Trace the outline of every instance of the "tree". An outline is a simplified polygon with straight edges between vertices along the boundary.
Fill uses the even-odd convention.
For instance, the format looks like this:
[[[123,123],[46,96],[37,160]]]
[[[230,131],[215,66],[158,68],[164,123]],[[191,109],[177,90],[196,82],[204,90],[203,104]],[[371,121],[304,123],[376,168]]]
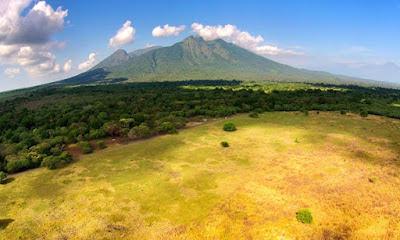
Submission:
[[[144,123],[143,123],[138,126],[134,127],[129,131],[128,136],[132,139],[136,137],[144,138],[150,136],[151,132],[149,127]]]
[[[104,128],[107,133],[111,136],[113,137],[115,136],[119,136],[121,131],[120,127],[116,124],[109,124],[104,127]]]
[[[228,132],[236,131],[237,129],[235,124],[231,122],[226,122],[225,124],[224,122],[223,129],[225,131],[230,131]]]
[[[159,128],[157,128],[160,133],[164,133],[173,134],[177,133],[176,127],[173,123],[169,122],[163,122],[157,127]]]
[[[4,181],[4,180],[7,176],[7,174],[2,171],[0,173],[0,183],[1,185]]]

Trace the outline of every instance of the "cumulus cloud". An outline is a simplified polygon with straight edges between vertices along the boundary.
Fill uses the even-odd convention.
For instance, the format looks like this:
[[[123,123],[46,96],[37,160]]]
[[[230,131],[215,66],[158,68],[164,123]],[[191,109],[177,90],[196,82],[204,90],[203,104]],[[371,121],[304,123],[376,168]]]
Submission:
[[[64,64],[63,69],[64,72],[69,72],[72,68],[72,60],[70,59]]]
[[[148,48],[153,47],[156,45],[154,44],[146,43],[145,47]]]
[[[303,53],[297,52],[293,50],[278,48],[280,47],[264,44],[264,39],[260,35],[256,36],[252,36],[249,32],[239,30],[235,25],[228,24],[224,26],[220,25],[214,26],[205,26],[201,24],[197,23],[193,23],[191,26],[193,32],[197,33],[200,36],[207,41],[214,40],[220,38],[258,54],[263,55],[303,55]]]
[[[5,68],[4,74],[8,75],[10,78],[14,78],[16,75],[20,73],[20,69],[18,68],[7,68],[6,70]]]
[[[184,25],[182,25],[178,27],[174,26],[170,26],[167,24],[162,27],[160,26],[155,27],[152,32],[152,36],[155,37],[165,37],[175,35],[173,36],[178,36],[180,33],[181,32],[185,30],[186,26]]]
[[[109,40],[108,48],[109,47],[117,47],[128,44],[134,41],[135,37],[136,30],[131,25],[131,21],[126,21],[120,29],[118,30],[116,35]]]
[[[96,60],[95,59],[96,54],[95,53],[91,53],[88,58],[88,61],[86,61],[78,65],[78,69],[81,70],[89,68],[93,66]]]
[[[49,51],[59,48],[65,47],[65,43],[49,42],[52,35],[57,31],[61,31],[64,26],[64,20],[68,14],[68,10],[63,10],[60,6],[55,10],[48,4],[44,1],[37,2],[32,0],[2,0],[0,3],[0,65],[10,65],[8,64],[23,66],[28,73],[43,75],[41,74],[55,73],[60,72],[60,66],[56,62],[56,56]],[[31,9],[27,9],[33,1],[35,3]]]

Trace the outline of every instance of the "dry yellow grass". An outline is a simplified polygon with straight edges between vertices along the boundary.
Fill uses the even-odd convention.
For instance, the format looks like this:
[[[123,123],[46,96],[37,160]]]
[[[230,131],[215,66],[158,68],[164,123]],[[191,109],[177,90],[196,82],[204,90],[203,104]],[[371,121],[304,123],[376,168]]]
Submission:
[[[17,176],[14,181],[0,187],[0,219],[11,219],[15,221],[0,226],[0,236],[4,239],[334,239],[400,239],[400,182],[398,165],[400,153],[400,121],[373,116],[363,119],[353,115],[342,116],[336,113],[310,113],[309,117],[294,113],[264,113],[257,119],[242,116],[228,120],[236,123],[238,130],[234,132],[222,132],[222,122],[214,123],[187,130],[175,135],[166,136],[84,159],[63,169],[52,171],[44,169]],[[296,220],[296,211],[307,207],[312,213],[315,221],[311,224],[302,224]],[[220,141],[229,141],[230,147],[225,149],[220,146]],[[376,182],[368,181],[375,176]]]

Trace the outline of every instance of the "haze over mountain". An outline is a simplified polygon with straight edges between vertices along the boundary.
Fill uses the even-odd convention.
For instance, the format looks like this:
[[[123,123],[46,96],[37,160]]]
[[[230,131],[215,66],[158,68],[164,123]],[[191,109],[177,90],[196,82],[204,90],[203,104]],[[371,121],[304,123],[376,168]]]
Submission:
[[[278,63],[220,39],[210,41],[206,41],[201,37],[195,36],[191,36],[169,47],[155,47],[138,50],[129,54],[123,50],[118,50],[113,54],[95,66],[89,71],[72,78],[62,81],[62,83],[72,83],[74,84],[124,81],[131,82],[156,81],[197,80],[215,80],[219,79],[230,80],[265,80],[269,81],[302,82],[348,83],[377,83],[373,81],[333,75],[329,73],[305,70]]]

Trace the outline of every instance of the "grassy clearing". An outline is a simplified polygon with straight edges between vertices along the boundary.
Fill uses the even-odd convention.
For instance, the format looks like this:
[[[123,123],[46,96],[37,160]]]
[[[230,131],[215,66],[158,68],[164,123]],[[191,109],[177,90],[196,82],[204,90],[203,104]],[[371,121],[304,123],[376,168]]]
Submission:
[[[312,113],[308,116],[295,113],[265,113],[256,118],[242,116],[230,119],[238,127],[236,132],[226,132],[222,130],[223,122],[218,122],[183,131],[176,135],[165,136],[90,157],[55,171],[43,169],[19,175],[4,185],[0,185],[0,239],[232,239],[252,238],[257,239],[362,239],[400,239],[400,208],[399,169],[397,165],[400,161],[400,121],[386,118],[371,116],[364,119],[354,115],[343,116],[338,113]],[[310,209],[314,221],[310,224],[304,224],[296,220],[296,212],[300,209]],[[230,147],[225,149],[220,145],[221,141],[229,141]],[[372,175],[378,180],[373,183],[369,180]]]

